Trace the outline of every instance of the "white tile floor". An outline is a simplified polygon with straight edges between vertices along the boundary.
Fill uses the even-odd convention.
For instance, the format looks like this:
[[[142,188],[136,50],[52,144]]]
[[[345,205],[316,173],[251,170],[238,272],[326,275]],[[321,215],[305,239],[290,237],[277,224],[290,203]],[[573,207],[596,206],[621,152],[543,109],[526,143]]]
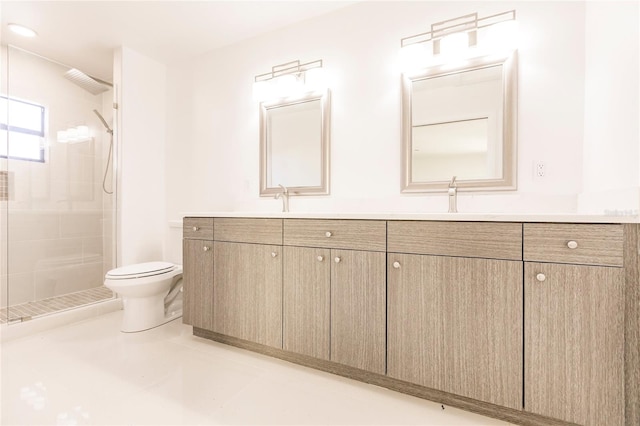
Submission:
[[[192,336],[190,327],[176,321],[145,333],[127,334],[118,332],[122,310],[27,337],[3,343],[1,347],[1,425],[160,425],[213,424],[363,425],[509,425],[503,422],[469,413],[450,407],[444,409],[438,404],[296,365]]]

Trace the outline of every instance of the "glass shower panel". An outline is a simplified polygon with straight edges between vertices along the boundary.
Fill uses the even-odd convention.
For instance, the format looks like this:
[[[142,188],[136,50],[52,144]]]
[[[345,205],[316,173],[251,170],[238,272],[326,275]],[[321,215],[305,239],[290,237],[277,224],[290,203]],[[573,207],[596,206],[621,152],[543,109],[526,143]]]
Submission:
[[[2,307],[6,312],[6,321],[11,322],[70,308],[86,300],[87,292],[103,294],[103,278],[106,271],[114,267],[114,234],[115,194],[106,193],[103,188],[103,178],[107,191],[115,193],[111,166],[106,171],[111,139],[97,114],[103,115],[107,123],[112,123],[112,89],[105,85],[102,93],[94,94],[65,75],[70,68],[20,49],[9,46],[2,49],[8,76],[0,98],[0,115],[7,110],[0,125],[0,150],[0,185],[5,174],[6,200],[1,201],[4,252],[3,257],[3,290]]]
[[[6,323],[8,313],[6,308],[8,297],[8,283],[7,279],[8,275],[7,271],[8,267],[7,263],[8,257],[8,242],[7,238],[8,232],[7,222],[8,210],[8,163],[7,159],[0,156],[0,323]],[[7,77],[6,48],[2,47],[0,54],[0,93],[5,94],[7,85]],[[7,122],[7,111],[0,111],[0,122]],[[0,144],[7,145],[7,134],[0,134]]]

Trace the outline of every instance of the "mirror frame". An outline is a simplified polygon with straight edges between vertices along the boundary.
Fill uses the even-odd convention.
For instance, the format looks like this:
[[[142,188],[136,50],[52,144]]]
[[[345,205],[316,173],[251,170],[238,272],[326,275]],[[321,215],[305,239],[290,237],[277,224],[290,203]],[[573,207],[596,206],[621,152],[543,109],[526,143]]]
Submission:
[[[486,56],[465,61],[464,65],[453,67],[448,67],[441,65],[428,68],[421,70],[416,73],[403,73],[402,78],[402,160],[401,193],[439,192],[447,191],[451,178],[443,181],[421,182],[413,182],[412,177],[412,89],[414,81],[438,77],[495,66],[502,65],[503,109],[502,148],[502,177],[495,179],[480,179],[456,180],[457,188],[464,191],[482,191],[513,190],[517,189],[517,154],[517,59],[516,50],[507,54]]]
[[[267,173],[269,169],[268,164],[269,159],[267,145],[268,141],[267,126],[268,111],[274,108],[278,108],[318,100],[320,101],[321,111],[321,173],[319,186],[288,186],[287,189],[291,195],[329,195],[329,181],[330,163],[329,159],[330,145],[330,90],[327,91],[310,93],[294,100],[281,99],[276,101],[264,102],[260,103],[260,196],[272,196],[283,191],[279,186],[269,187],[267,185],[268,180]]]

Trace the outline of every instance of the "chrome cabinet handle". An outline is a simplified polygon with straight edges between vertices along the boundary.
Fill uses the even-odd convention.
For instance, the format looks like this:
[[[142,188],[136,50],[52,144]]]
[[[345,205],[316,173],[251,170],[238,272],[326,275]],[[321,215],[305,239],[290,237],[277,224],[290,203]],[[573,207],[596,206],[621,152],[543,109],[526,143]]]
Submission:
[[[324,260],[324,257],[320,255],[318,257],[317,255],[317,259],[320,263],[321,262]]]
[[[206,246],[203,246],[203,251],[205,251],[205,252],[210,250],[210,247]]]
[[[545,274],[541,273],[539,273],[536,275],[536,279],[540,282],[544,282],[546,279],[546,278]]]
[[[393,268],[398,269],[399,269],[401,265],[398,261],[394,261],[396,262],[393,262]]]
[[[570,249],[576,249],[578,247],[578,243],[576,241],[572,240],[567,242],[567,247]]]
[[[339,263],[341,262],[341,258],[339,257],[335,257],[334,259],[335,263]]]
[[[195,226],[193,226],[192,230],[194,231],[198,231],[199,229],[199,227]]]
[[[332,236],[333,235],[332,232],[328,231],[326,233],[325,231],[325,236],[328,238]]]
[[[272,252],[271,254],[272,258],[278,257],[277,256],[278,254],[276,252]]]

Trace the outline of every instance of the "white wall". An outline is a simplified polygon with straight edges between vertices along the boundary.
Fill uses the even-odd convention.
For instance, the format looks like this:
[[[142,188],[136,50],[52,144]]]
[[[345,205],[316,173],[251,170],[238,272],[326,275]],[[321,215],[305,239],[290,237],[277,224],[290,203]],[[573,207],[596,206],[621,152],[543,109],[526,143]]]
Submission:
[[[119,107],[117,114],[117,132],[119,165],[118,196],[118,219],[119,239],[118,265],[122,265],[155,260],[163,260],[166,222],[165,207],[165,170],[166,70],[165,66],[126,47],[116,50],[115,58],[114,77]]]
[[[637,13],[603,12],[618,5],[608,2],[596,5],[578,2],[364,2],[168,67],[167,178],[167,219],[181,219],[181,212],[226,210],[278,212],[280,201],[259,197],[259,109],[252,97],[253,76],[269,71],[271,66],[296,59],[307,61],[322,59],[331,80],[332,102],[331,125],[331,196],[292,197],[292,211],[351,211],[446,212],[446,194],[400,195],[401,115],[400,69],[397,63],[400,39],[426,30],[431,23],[477,11],[481,16],[516,8],[519,27],[518,78],[518,191],[486,193],[460,193],[458,207],[461,212],[554,213],[576,213],[582,189],[596,190],[593,177],[612,174],[606,190],[629,187],[637,193],[640,186],[637,129]],[[613,66],[603,66],[598,72],[590,69],[596,51],[590,32],[597,18],[600,29],[615,33],[620,25],[635,30],[636,49],[618,49]],[[627,79],[631,84],[624,98],[608,98],[590,82],[603,80],[623,88]],[[613,128],[620,136],[614,146],[593,135],[594,125],[601,132]],[[533,163],[539,160],[546,162],[547,174],[542,180],[533,177]],[[589,160],[610,149],[616,154],[605,162]],[[598,214],[608,207],[596,201]],[[607,108],[604,114],[593,114],[599,109]],[[620,72],[623,63],[633,65]]]
[[[637,213],[640,206],[640,161],[639,124],[640,118],[639,99],[640,87],[639,83],[640,73],[638,54],[640,50],[639,17],[640,10],[638,2],[589,2],[586,6],[586,23],[588,30],[585,35],[586,55],[585,93],[586,97],[585,119],[583,192],[580,197],[580,208],[588,212],[601,214],[605,211],[621,214]],[[610,28],[609,22],[615,22],[615,29]]]
[[[323,59],[326,71],[330,74],[332,95],[331,196],[291,198],[291,209],[295,211],[404,211],[445,212],[447,207],[446,194],[400,195],[401,111],[400,73],[397,61],[400,39],[426,30],[431,23],[478,10],[481,16],[516,8],[520,34],[519,48],[518,191],[484,194],[460,193],[459,210],[472,212],[575,212],[582,181],[582,155],[584,131],[585,4],[578,2],[364,2],[278,31],[200,56],[191,61],[170,66],[168,73],[168,96],[167,151],[171,157],[167,205],[168,219],[178,219],[184,211],[239,210],[278,211],[279,201],[259,197],[259,135],[258,106],[252,99],[252,77],[269,70],[271,66],[295,59],[306,61]],[[547,163],[547,177],[534,181],[532,168],[536,159]]]

